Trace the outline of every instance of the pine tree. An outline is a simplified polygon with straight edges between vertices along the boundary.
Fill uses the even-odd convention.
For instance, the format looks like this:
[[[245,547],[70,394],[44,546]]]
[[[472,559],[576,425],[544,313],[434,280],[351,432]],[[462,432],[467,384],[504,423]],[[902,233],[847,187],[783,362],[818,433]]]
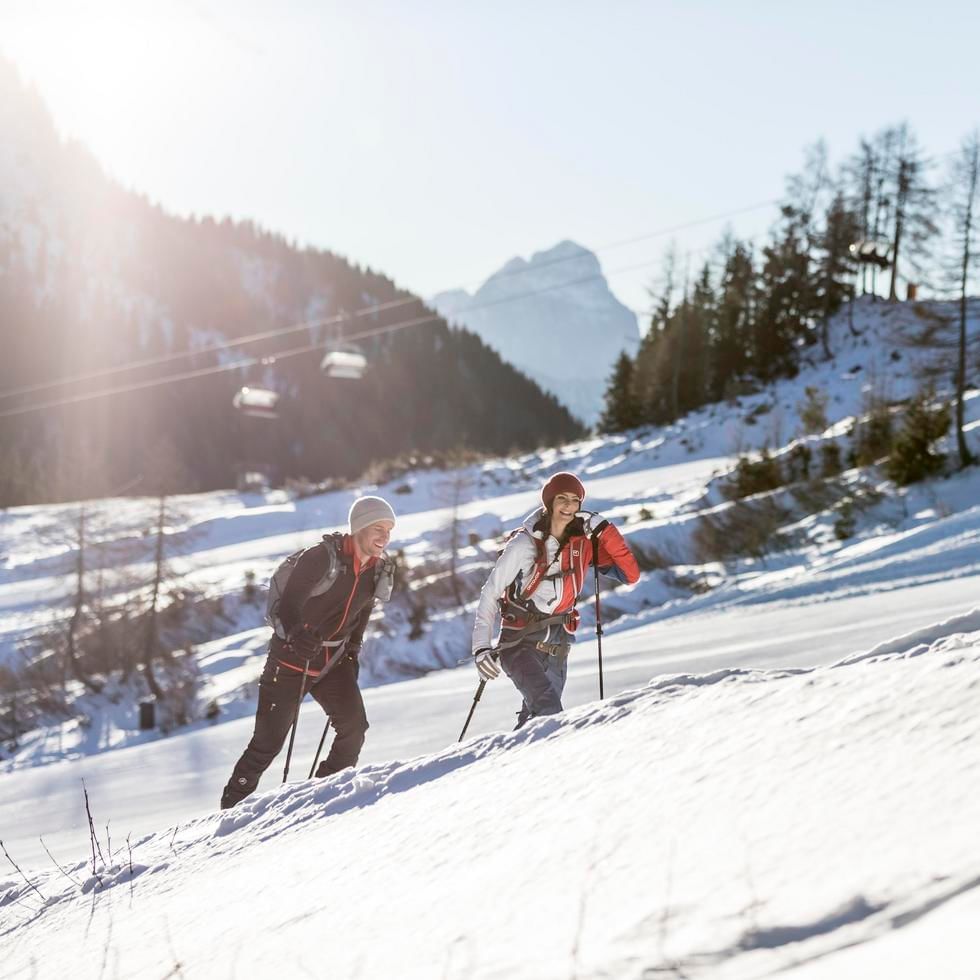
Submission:
[[[816,309],[816,296],[810,266],[809,244],[806,239],[808,221],[802,213],[791,205],[783,205],[782,210],[782,225],[775,230],[773,242],[763,249],[764,262],[758,282],[757,307],[751,339],[752,371],[761,380],[766,382],[795,372],[797,347],[802,342],[812,341],[810,326]]]
[[[683,414],[705,404],[709,398],[709,381],[711,373],[712,343],[715,328],[716,300],[712,286],[710,264],[705,262],[687,305],[687,315],[684,321],[684,356],[680,363],[679,413]]]
[[[642,337],[633,367],[632,390],[642,421],[653,422],[661,421],[663,414],[661,403],[663,392],[659,369],[666,340],[666,335],[674,309],[674,298],[676,267],[676,249],[673,243],[664,255],[663,270],[658,290],[648,290],[654,306],[647,332]]]
[[[900,485],[908,485],[941,472],[946,456],[934,450],[934,444],[948,432],[950,417],[948,405],[934,407],[932,392],[925,391],[919,393],[909,404],[905,412],[902,429],[895,438],[893,449],[885,466],[886,475]]]
[[[858,216],[848,207],[842,192],[837,191],[826,212],[823,230],[815,236],[816,254],[814,288],[820,327],[820,339],[826,358],[831,358],[829,339],[829,321],[846,299],[853,296],[853,286],[851,280],[854,273],[854,265],[849,246],[860,238],[860,225]]]
[[[748,373],[755,276],[751,244],[736,241],[723,243],[723,265],[716,312],[711,376],[709,380],[709,397],[714,400],[721,399],[730,388],[731,383]]]
[[[633,388],[633,362],[628,353],[623,351],[618,358],[609,381],[605,396],[605,407],[598,425],[598,430],[602,433],[613,433],[623,431],[641,424],[641,413]]]

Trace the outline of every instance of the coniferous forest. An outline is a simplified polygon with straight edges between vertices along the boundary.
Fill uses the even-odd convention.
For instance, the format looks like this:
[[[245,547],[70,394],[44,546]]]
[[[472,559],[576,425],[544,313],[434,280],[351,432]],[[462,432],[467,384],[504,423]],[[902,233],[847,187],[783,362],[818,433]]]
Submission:
[[[822,142],[808,150],[802,171],[788,179],[778,218],[764,243],[742,240],[729,231],[697,264],[674,248],[667,253],[662,274],[651,291],[654,307],[647,331],[635,356],[623,352],[609,380],[600,430],[611,433],[644,424],[665,424],[704,404],[738,396],[776,378],[795,375],[801,353],[815,348],[818,356],[832,357],[828,328],[830,319],[855,296],[870,295],[888,302],[926,296],[948,300],[948,374],[961,409],[963,388],[978,368],[977,357],[965,347],[968,294],[978,267],[976,241],[980,136],[971,132],[957,151],[940,158],[927,156],[906,123],[879,130],[834,170]]]

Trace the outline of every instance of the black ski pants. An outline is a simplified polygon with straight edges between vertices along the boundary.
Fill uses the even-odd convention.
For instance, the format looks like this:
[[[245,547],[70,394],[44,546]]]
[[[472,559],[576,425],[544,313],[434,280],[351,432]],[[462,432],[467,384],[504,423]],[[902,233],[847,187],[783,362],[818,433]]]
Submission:
[[[302,673],[283,666],[270,655],[260,679],[258,705],[252,738],[235,767],[221,798],[222,808],[230,807],[255,791],[261,776],[281,751],[291,728],[304,678]],[[330,775],[356,763],[369,726],[362,696],[357,683],[358,667],[356,659],[342,654],[343,661],[337,664],[319,681],[309,691],[330,718],[335,735],[330,751],[316,771],[318,777]],[[309,687],[313,677],[306,677],[305,684]]]

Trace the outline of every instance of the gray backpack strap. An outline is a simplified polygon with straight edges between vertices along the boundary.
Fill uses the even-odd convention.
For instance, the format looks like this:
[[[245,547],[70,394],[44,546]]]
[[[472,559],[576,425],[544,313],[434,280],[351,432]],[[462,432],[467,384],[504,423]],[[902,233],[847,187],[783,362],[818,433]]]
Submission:
[[[333,585],[339,574],[340,566],[335,543],[330,535],[325,535],[321,543],[327,554],[327,566],[322,576],[309,593],[307,599],[325,594]]]
[[[395,563],[385,552],[380,558],[377,565],[375,584],[374,598],[382,602],[388,602],[391,597],[394,585]]]

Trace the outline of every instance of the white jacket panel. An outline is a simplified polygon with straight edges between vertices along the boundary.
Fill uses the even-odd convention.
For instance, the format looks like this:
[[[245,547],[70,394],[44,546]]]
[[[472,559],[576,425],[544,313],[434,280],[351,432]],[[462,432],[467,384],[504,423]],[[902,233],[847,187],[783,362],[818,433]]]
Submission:
[[[517,577],[519,573],[523,573],[522,582],[526,584],[535,570],[536,544],[529,533],[521,532],[512,537],[497,561],[482,589],[475,617],[472,639],[472,649],[474,653],[479,649],[492,646],[499,611],[498,600]],[[549,614],[559,601],[561,594],[558,580],[543,579],[533,594],[533,604],[541,613]],[[550,535],[545,539],[545,549],[549,564],[546,575],[559,571],[556,561],[559,541]]]

